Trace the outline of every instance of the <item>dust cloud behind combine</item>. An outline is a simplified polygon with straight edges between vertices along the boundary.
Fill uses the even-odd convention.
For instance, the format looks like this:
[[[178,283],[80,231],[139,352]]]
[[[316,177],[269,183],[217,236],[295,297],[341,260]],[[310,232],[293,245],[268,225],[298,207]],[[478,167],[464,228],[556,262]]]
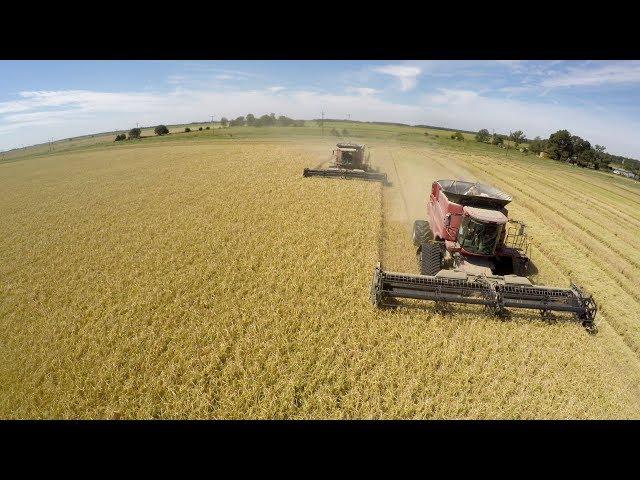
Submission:
[[[426,219],[427,213],[426,209],[431,185],[434,181],[442,179],[475,180],[473,175],[429,148],[414,148],[397,144],[390,144],[381,148],[379,154],[376,150],[375,162],[379,163],[388,174],[391,184],[388,188],[396,191],[387,193],[393,201],[389,204],[385,213],[390,221],[405,222],[410,229],[415,219]]]

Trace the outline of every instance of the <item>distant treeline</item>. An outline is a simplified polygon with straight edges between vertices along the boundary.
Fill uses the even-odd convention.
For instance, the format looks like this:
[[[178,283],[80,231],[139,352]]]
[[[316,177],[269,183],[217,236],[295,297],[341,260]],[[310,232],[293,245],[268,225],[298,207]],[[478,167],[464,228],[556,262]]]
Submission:
[[[610,169],[610,163],[623,163],[630,171],[637,173],[640,166],[640,161],[607,153],[605,146],[599,145],[592,146],[589,141],[571,133],[565,129],[557,131],[544,140],[539,135],[532,140],[527,139],[522,131],[511,132],[508,136],[496,134],[490,134],[487,129],[482,129],[475,134],[476,141],[490,144],[505,148],[509,147],[503,140],[511,140],[517,149],[520,144],[527,144],[520,149],[526,153],[530,151],[538,155],[545,156],[551,159],[594,169]]]
[[[304,120],[295,120],[282,115],[277,117],[274,113],[257,117],[252,114],[248,114],[246,116],[240,116],[234,119],[229,120],[223,116],[220,122],[222,126],[253,126],[257,127],[270,126],[290,126],[301,127],[305,124]]]
[[[342,119],[337,119],[325,118],[323,119],[312,119],[317,124],[324,122],[342,122],[347,123],[368,124],[383,125],[398,126],[402,126],[411,127],[411,125],[403,123],[390,122],[368,121],[362,121]]]
[[[445,127],[441,127],[426,125],[415,125],[415,127],[430,129],[445,131],[452,131],[465,133],[470,134],[475,134],[478,132],[473,131],[469,131],[450,128]]]

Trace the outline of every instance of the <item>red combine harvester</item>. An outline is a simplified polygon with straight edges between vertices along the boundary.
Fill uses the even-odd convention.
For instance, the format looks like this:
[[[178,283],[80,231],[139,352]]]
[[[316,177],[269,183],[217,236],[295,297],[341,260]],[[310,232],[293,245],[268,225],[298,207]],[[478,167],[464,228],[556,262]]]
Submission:
[[[526,277],[529,266],[530,242],[526,232],[526,225],[521,222],[509,219],[506,206],[511,200],[510,196],[491,186],[470,182],[451,180],[439,180],[432,184],[427,211],[429,221],[415,220],[413,230],[413,242],[417,249],[417,257],[421,275],[383,271],[379,263],[375,270],[370,297],[375,306],[397,306],[394,298],[408,298],[429,300],[437,302],[480,304],[500,315],[506,314],[506,307],[536,309],[544,315],[552,311],[571,312],[589,332],[595,332],[594,321],[597,309],[592,297],[573,284],[568,289],[535,285]]]
[[[303,172],[303,177],[316,176],[350,178],[379,181],[386,183],[387,179],[386,173],[380,173],[376,171],[369,164],[370,156],[368,153],[365,158],[365,144],[345,143],[336,144],[337,148],[332,152],[333,156],[333,162],[328,169],[313,169],[305,168]]]

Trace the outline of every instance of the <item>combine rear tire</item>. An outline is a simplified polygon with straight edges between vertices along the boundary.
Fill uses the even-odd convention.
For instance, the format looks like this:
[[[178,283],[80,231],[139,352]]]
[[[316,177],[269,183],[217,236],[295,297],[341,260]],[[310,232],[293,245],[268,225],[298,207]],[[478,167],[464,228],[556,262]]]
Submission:
[[[419,247],[419,246],[432,240],[433,236],[430,228],[428,222],[421,220],[415,220],[413,226],[412,239],[414,246]]]
[[[513,269],[513,274],[520,276],[526,276],[528,272],[529,259],[525,257],[512,257]]]
[[[418,257],[421,275],[425,275],[432,276],[438,273],[443,268],[444,248],[444,243],[437,241],[430,241],[421,245],[418,252]]]

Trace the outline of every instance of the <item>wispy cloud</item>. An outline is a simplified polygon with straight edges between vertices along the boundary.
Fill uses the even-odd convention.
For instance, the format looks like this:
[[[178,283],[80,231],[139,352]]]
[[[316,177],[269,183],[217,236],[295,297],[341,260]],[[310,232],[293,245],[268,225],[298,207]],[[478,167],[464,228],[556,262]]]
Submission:
[[[189,86],[193,87],[198,86],[202,87],[209,86],[219,86],[232,81],[246,81],[262,77],[262,75],[255,73],[233,69],[221,68],[215,65],[194,63],[187,63],[183,65],[184,70],[178,74],[167,75],[166,82],[171,85]]]
[[[544,87],[558,87],[595,86],[607,84],[629,84],[640,83],[640,62],[626,62],[624,63],[600,65],[595,68],[584,67],[578,68],[569,68],[566,72],[558,73],[542,81],[541,85]]]
[[[189,122],[209,118],[210,114],[229,117],[276,112],[295,118],[317,118],[323,109],[328,117],[367,120],[433,124],[471,130],[487,128],[503,132],[521,128],[529,136],[545,136],[563,127],[595,143],[605,144],[613,153],[640,156],[640,143],[636,138],[640,117],[636,102],[628,101],[623,105],[618,96],[615,103],[599,93],[609,91],[605,86],[597,90],[598,96],[580,86],[640,84],[640,62],[558,62],[551,68],[551,62],[501,62],[489,61],[411,62],[407,61],[374,65],[363,62],[342,66],[350,74],[342,76],[335,65],[330,73],[335,82],[325,82],[310,74],[298,78],[289,73],[278,78],[278,68],[265,69],[265,75],[256,80],[240,67],[222,68],[218,65],[193,63],[172,75],[163,72],[157,81],[167,80],[162,89],[152,88],[121,92],[97,91],[89,89],[29,90],[6,98],[0,105],[0,148],[40,142],[52,137],[60,138],[133,127],[138,122],[142,125]],[[248,64],[247,70],[256,70],[255,64]],[[567,96],[558,90],[567,86]],[[588,95],[572,95],[585,90]],[[420,91],[428,85],[430,91]]]
[[[400,82],[400,89],[403,91],[407,91],[413,89],[417,84],[417,78],[420,74],[422,70],[418,66],[395,64],[387,65],[376,67],[375,66],[374,71],[380,73],[393,76],[395,78]]]
[[[572,132],[592,142],[609,146],[612,151],[616,150],[619,154],[637,156],[640,152],[640,146],[635,139],[635,134],[640,128],[640,124],[622,116],[593,111],[589,108],[562,105],[557,102],[550,104],[504,98],[496,98],[485,96],[473,91],[465,90],[443,89],[434,94],[423,95],[420,101],[425,117],[429,118],[433,125],[440,125],[471,130],[485,128],[506,134],[511,130],[522,129],[529,138],[538,135],[545,137],[557,130],[567,128]]]
[[[380,90],[368,87],[346,87],[346,92],[350,93],[354,93],[363,96],[368,96],[380,93]]]
[[[466,90],[438,89],[436,94],[428,94],[423,97],[428,104],[435,105],[463,105],[475,101],[480,96],[477,92]]]

